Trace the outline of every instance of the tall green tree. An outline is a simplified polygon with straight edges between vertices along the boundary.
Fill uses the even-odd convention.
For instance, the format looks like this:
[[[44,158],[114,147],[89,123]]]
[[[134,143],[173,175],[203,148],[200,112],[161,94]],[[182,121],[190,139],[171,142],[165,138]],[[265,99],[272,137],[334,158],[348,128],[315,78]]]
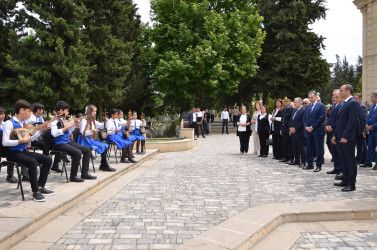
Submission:
[[[274,98],[281,97],[285,94],[300,96],[305,96],[310,89],[318,89],[330,82],[330,65],[321,56],[320,50],[323,46],[323,37],[316,34],[308,27],[316,21],[325,17],[326,11],[324,4],[325,0],[288,0],[284,1],[266,0],[261,0],[260,14],[264,17],[263,28],[267,35],[262,47],[263,51],[262,55],[258,61],[260,68],[255,78],[251,79],[254,86],[249,86],[257,91],[264,94],[264,99],[266,102],[268,95]]]
[[[137,66],[140,53],[139,43],[138,41],[141,35],[141,25],[140,18],[136,13],[137,10],[131,0],[84,0],[83,2],[88,10],[88,14],[85,19],[84,26],[84,31],[87,36],[87,40],[92,46],[92,51],[88,57],[90,64],[96,68],[90,75],[89,80],[90,89],[89,94],[90,101],[98,105],[101,113],[103,106],[108,107],[126,105],[127,109],[131,103],[135,102],[144,90],[142,79],[139,74]]]
[[[157,92],[161,94],[166,105],[179,105],[183,109],[187,109],[190,104],[200,105],[203,94],[213,98],[219,90],[229,95],[237,93],[239,83],[254,75],[257,69],[256,60],[261,52],[261,46],[264,36],[261,27],[262,18],[258,15],[258,6],[252,0],[225,1],[207,0],[201,1],[189,0],[185,1],[163,0],[151,0],[153,25],[148,34],[151,40],[151,46],[148,56],[148,60],[154,86]]]
[[[84,19],[86,16],[87,11],[81,0],[74,0],[56,1],[40,0],[26,0],[21,1],[27,12],[27,28],[31,29],[31,34],[20,39],[19,35],[15,32],[11,33],[10,40],[10,52],[7,58],[8,66],[13,69],[17,73],[19,82],[18,81],[17,88],[24,98],[30,101],[39,101],[52,108],[58,100],[64,100],[68,102],[72,108],[78,110],[83,108],[88,101],[87,95],[89,91],[89,87],[87,82],[88,76],[92,69],[88,62],[87,57],[90,52],[90,44],[85,43],[85,37],[83,31]]]

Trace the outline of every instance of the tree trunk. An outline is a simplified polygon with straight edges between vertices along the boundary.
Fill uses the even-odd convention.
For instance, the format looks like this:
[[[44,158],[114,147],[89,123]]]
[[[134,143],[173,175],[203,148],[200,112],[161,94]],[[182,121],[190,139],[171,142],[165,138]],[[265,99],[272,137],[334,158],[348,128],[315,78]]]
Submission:
[[[268,99],[269,93],[267,92],[263,92],[263,105],[267,105],[268,107]]]
[[[101,121],[102,123],[103,119],[103,106],[101,101],[100,101],[98,109],[99,113],[99,121]]]
[[[199,84],[200,83],[197,83],[196,92],[196,98],[195,103],[196,107],[199,107],[201,103],[202,94],[202,90]]]

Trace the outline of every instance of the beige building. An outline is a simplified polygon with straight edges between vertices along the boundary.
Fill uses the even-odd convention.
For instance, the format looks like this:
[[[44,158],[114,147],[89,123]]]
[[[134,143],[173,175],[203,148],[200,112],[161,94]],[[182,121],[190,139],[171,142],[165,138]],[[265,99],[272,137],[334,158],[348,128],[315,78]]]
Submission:
[[[363,18],[363,43],[362,50],[363,66],[362,70],[363,72],[362,76],[363,86],[362,88],[364,101],[370,101],[371,92],[377,90],[377,0],[356,0],[352,3],[354,3],[358,9],[362,12]]]

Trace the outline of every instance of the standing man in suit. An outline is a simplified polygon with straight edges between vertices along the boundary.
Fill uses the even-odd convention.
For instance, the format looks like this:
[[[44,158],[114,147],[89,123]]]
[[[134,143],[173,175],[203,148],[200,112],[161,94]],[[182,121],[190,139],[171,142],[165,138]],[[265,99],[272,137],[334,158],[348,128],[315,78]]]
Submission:
[[[312,147],[314,141],[314,145],[316,149],[316,153],[317,159],[316,164],[316,168],[313,172],[320,172],[322,166],[324,158],[324,135],[325,131],[324,124],[326,116],[326,108],[324,104],[317,101],[317,96],[315,91],[308,92],[308,97],[310,104],[305,108],[305,112],[303,120],[304,125],[306,132],[307,158],[307,165],[305,170],[314,169],[313,162],[313,151]]]
[[[357,144],[358,130],[358,119],[360,111],[360,106],[358,102],[353,98],[353,87],[349,84],[344,84],[340,89],[340,94],[344,101],[341,106],[340,106],[336,123],[335,133],[332,139],[332,143],[336,144],[340,143],[339,152],[339,157],[343,159],[344,166],[343,173],[343,180],[338,183],[334,183],[335,186],[339,186],[343,187],[341,191],[347,192],[356,190],[355,186],[357,173],[357,166],[355,154],[355,148]]]
[[[229,111],[228,113],[227,108],[223,108],[225,109],[221,112],[222,128],[222,134],[224,134],[224,126],[226,126],[226,134],[230,134],[228,132],[228,122],[230,117],[229,116]]]
[[[356,158],[357,164],[365,164],[366,158],[366,152],[367,148],[366,139],[366,127],[365,129],[366,123],[366,119],[368,114],[368,110],[366,106],[362,101],[362,94],[358,93],[354,93],[354,98],[360,105],[360,113],[358,123],[359,121],[358,129],[359,127],[359,137],[357,145],[357,153]]]
[[[377,144],[377,95],[377,91],[373,91],[371,96],[371,100],[372,104],[370,108],[369,113],[366,120],[366,128],[369,133],[368,138],[368,146],[367,151],[366,160],[365,164],[360,165],[360,167],[372,167],[372,161],[376,162],[375,155],[375,151]],[[377,170],[376,166],[372,169]]]
[[[285,96],[284,100],[284,107],[285,107],[282,111],[281,125],[281,129],[280,134],[282,135],[282,139],[284,152],[284,158],[278,162],[283,162],[287,164],[292,163],[293,161],[293,154],[292,139],[290,135],[289,134],[290,128],[289,124],[291,119],[293,109],[291,103],[292,97],[290,96]]]
[[[290,165],[298,165],[302,168],[306,167],[306,156],[305,135],[305,131],[303,123],[303,118],[305,111],[304,113],[305,108],[303,106],[303,102],[301,98],[295,98],[294,101],[294,108],[292,117],[290,121],[290,133],[289,133],[292,138],[295,158],[294,156],[294,162],[289,164]],[[300,162],[301,159],[301,164]]]
[[[197,108],[193,107],[191,112],[188,115],[189,128],[194,128],[194,138],[196,134],[198,138],[199,137],[199,133],[197,127],[197,118],[196,109]]]
[[[340,163],[336,145],[334,145],[331,141],[332,137],[334,136],[337,117],[339,109],[339,108],[341,104],[338,104],[338,96],[341,101],[340,103],[344,102],[341,98],[339,89],[335,89],[333,92],[332,98],[333,102],[333,106],[330,111],[329,117],[326,124],[327,138],[327,143],[330,153],[331,153],[334,165],[334,169],[325,173],[330,174],[338,174],[343,171],[342,170]]]

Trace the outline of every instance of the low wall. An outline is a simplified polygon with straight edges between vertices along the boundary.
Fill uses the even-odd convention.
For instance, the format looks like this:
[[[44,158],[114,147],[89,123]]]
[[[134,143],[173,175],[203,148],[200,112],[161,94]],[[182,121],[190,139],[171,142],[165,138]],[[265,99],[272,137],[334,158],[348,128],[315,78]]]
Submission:
[[[171,141],[161,142],[148,142],[148,139],[146,142],[146,149],[159,149],[159,152],[172,152],[183,151],[191,149],[194,147],[194,140],[192,139],[184,139],[182,140]]]
[[[180,138],[184,138],[194,140],[194,128],[182,128],[181,126],[180,134]]]

